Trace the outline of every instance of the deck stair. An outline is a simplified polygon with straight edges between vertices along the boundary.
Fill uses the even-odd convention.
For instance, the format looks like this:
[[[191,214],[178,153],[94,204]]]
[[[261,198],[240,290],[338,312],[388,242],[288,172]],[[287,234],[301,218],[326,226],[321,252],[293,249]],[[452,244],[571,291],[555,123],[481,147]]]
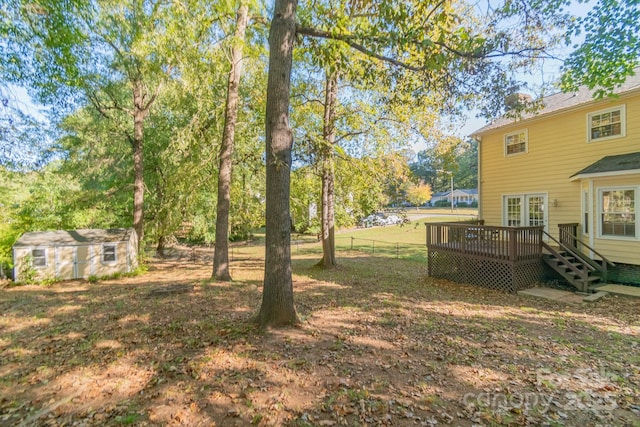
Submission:
[[[557,246],[551,246],[548,242],[543,242],[543,248],[545,252],[542,260],[560,276],[570,284],[582,292],[592,292],[607,281],[607,266],[616,267],[613,263],[600,254],[576,237],[575,230],[567,227],[575,224],[562,224],[560,227],[560,240],[557,240],[545,232],[549,242],[555,242]],[[598,261],[591,258],[578,249],[579,244],[595,255],[602,259]]]
[[[585,292],[590,292],[597,285],[602,283],[602,278],[598,271],[586,262],[571,255],[565,251],[558,251],[556,255],[549,253],[543,255],[543,261],[570,284],[579,290]]]

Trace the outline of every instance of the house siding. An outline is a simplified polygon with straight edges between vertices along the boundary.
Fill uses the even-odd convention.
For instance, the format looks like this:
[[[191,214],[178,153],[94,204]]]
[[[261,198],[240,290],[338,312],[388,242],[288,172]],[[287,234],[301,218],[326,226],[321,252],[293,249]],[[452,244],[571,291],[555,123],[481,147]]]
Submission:
[[[634,120],[640,113],[640,92],[636,91],[611,100],[596,101],[571,110],[536,117],[488,131],[481,135],[480,164],[480,192],[481,218],[489,225],[503,225],[503,196],[522,194],[546,194],[548,199],[546,208],[548,223],[548,230],[554,237],[558,238],[558,224],[569,223],[579,223],[583,231],[583,190],[590,187],[587,179],[570,181],[570,176],[606,156],[636,152],[640,151],[640,120]],[[587,129],[587,114],[625,104],[626,114],[626,136],[597,142],[588,142]],[[603,238],[594,233],[592,237],[594,248],[615,262],[630,264],[640,264],[640,236],[630,240]],[[640,186],[640,174],[605,178],[594,178],[592,182],[594,194],[590,208],[590,233],[597,232],[595,226],[598,209],[597,198],[598,188],[617,185]],[[528,134],[528,145],[526,153],[506,157],[504,153],[504,134],[525,129]],[[640,205],[636,199],[636,213],[638,220],[637,210]],[[590,236],[584,236],[587,243]],[[637,193],[640,199],[640,188]]]

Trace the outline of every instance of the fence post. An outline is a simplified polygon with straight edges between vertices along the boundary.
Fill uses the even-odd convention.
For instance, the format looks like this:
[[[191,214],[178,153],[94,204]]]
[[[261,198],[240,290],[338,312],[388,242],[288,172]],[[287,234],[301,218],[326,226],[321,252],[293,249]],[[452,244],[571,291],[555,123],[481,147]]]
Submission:
[[[396,259],[399,259],[399,244],[400,243],[396,242]]]
[[[375,254],[375,240],[372,240],[372,253]]]
[[[352,235],[351,240],[351,250],[353,250],[353,246],[354,238]]]

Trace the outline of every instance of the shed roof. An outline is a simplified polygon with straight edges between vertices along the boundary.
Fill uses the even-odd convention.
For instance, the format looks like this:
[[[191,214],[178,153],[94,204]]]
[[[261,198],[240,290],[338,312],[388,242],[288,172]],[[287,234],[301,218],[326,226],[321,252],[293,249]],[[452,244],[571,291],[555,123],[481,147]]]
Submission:
[[[640,173],[640,152],[633,152],[635,153],[630,153],[618,155],[606,156],[576,173],[569,178],[572,180],[590,177],[604,176],[625,173]]]
[[[542,105],[540,109],[534,112],[523,112],[520,116],[515,118],[507,114],[496,119],[492,122],[473,132],[471,136],[480,135],[488,131],[495,129],[514,123],[577,107],[594,101],[593,95],[595,91],[590,89],[586,86],[581,86],[578,91],[565,93],[561,92],[550,95],[542,99]],[[634,69],[635,75],[629,76],[621,86],[614,90],[614,94],[618,95],[640,89],[640,67]]]
[[[127,241],[131,238],[131,234],[135,232],[133,228],[118,228],[116,229],[90,229],[68,230],[61,230],[34,232],[26,232],[15,242],[14,247],[47,246],[76,246],[85,244],[108,243]]]

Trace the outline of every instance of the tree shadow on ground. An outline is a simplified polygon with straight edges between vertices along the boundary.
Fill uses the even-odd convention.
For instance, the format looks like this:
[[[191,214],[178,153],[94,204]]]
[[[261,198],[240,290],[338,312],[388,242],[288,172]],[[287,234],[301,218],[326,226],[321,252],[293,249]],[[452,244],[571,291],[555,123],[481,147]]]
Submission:
[[[90,425],[430,425],[447,423],[452,425],[495,424],[633,425],[639,396],[638,323],[637,305],[629,301],[610,298],[594,305],[571,305],[530,299],[467,286],[428,280],[420,263],[357,256],[342,259],[337,271],[325,271],[311,267],[311,258],[294,261],[296,303],[302,322],[299,327],[260,333],[250,321],[259,306],[262,260],[236,262],[233,283],[209,282],[210,266],[176,260],[155,262],[146,275],[91,285],[83,282],[57,284],[50,288],[15,288],[0,294],[0,413],[0,425],[49,425],[78,423]],[[154,295],[151,290],[179,284],[191,286],[188,292]]]

